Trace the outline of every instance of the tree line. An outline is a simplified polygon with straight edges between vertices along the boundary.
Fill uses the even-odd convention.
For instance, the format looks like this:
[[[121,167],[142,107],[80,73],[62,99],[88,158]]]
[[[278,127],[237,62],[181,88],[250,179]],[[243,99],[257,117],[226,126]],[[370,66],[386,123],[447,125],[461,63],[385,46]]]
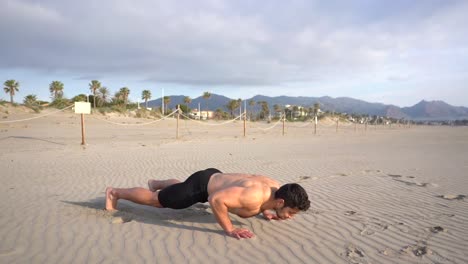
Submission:
[[[52,81],[49,86],[49,90],[52,101],[50,102],[38,100],[37,95],[33,94],[26,95],[23,100],[23,104],[39,112],[44,105],[62,108],[67,106],[74,102],[83,101],[87,101],[91,103],[94,109],[98,109],[102,112],[106,108],[118,111],[124,111],[137,108],[136,104],[129,101],[129,97],[131,90],[127,87],[122,87],[112,95],[110,89],[102,85],[100,81],[92,79],[88,85],[92,95],[79,94],[69,99],[64,97],[64,84],[60,81]],[[5,93],[10,95],[10,103],[16,106],[14,99],[17,92],[19,92],[20,84],[18,81],[12,79],[4,82],[4,89]],[[168,107],[171,99],[169,95],[162,98],[163,104],[160,108],[156,110],[163,114],[170,113],[171,109]],[[142,90],[141,97],[145,104],[145,109],[148,109],[148,101],[152,98],[152,94],[150,90]],[[193,100],[187,95],[184,99],[184,105],[180,105],[181,110],[185,113],[189,113],[190,109],[188,106]],[[208,112],[208,101],[212,95],[210,92],[204,92],[202,95],[206,102],[205,107]],[[238,108],[239,103],[236,100],[235,104],[229,104],[225,107],[232,109],[231,114],[234,109]],[[218,117],[227,117],[226,113],[219,113],[219,108],[216,112]]]
[[[92,79],[88,85],[91,95],[79,94],[70,99],[64,98],[64,84],[60,81],[52,81],[49,86],[49,90],[52,101],[50,103],[45,101],[39,101],[35,94],[26,95],[23,100],[23,104],[39,112],[44,105],[62,108],[67,106],[74,102],[81,101],[87,101],[91,103],[94,109],[98,109],[100,112],[113,111],[122,112],[138,108],[136,104],[128,101],[131,90],[127,87],[122,87],[112,95],[110,89],[102,85],[100,81]],[[256,102],[252,99],[248,101],[248,106],[246,110],[248,120],[267,120],[278,119],[283,113],[288,120],[305,120],[306,118],[315,117],[319,114],[319,104],[315,103],[312,107],[307,108],[296,106],[287,107],[275,104],[271,110],[267,101],[260,101]],[[220,108],[213,111],[213,118],[218,119],[226,119],[236,117],[236,111],[242,109],[242,99],[230,100],[224,107],[229,111],[227,112]],[[20,84],[18,81],[12,79],[4,82],[4,92],[10,95],[10,102],[14,104],[15,93],[19,92]],[[171,96],[163,96],[162,101],[162,106],[154,110],[162,114],[167,114],[171,112],[169,107]],[[193,100],[188,96],[184,96],[183,104],[179,105],[180,109],[187,114],[191,112],[189,105]],[[148,107],[148,101],[152,98],[152,94],[150,90],[142,90],[141,97],[145,104],[144,112]],[[212,95],[210,92],[203,92],[202,97],[205,101],[205,110],[209,112],[209,100]]]

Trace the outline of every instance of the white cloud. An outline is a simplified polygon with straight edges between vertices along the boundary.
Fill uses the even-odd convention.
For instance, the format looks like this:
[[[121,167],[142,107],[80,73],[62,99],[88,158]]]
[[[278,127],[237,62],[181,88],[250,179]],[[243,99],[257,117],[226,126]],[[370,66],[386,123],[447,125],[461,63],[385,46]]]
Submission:
[[[0,16],[3,21],[1,22],[13,22],[12,19],[19,23],[23,22],[30,23],[31,26],[34,23],[56,23],[61,21],[62,17],[54,9],[44,6],[39,3],[26,2],[19,0],[4,0],[1,5]]]
[[[20,68],[48,74],[58,73],[78,76],[98,76],[109,79],[119,77],[157,82],[167,82],[193,86],[214,85],[226,85],[242,87],[293,87],[302,91],[314,91],[311,87],[334,87],[344,95],[366,96],[354,88],[362,84],[391,82],[398,83],[421,78],[429,82],[454,73],[466,75],[468,66],[467,45],[468,1],[391,1],[326,2],[319,1],[265,2],[211,0],[207,1],[145,1],[107,0],[99,1],[85,0],[76,2],[52,0],[35,1],[19,0],[0,1],[0,28],[2,39],[0,69]]]

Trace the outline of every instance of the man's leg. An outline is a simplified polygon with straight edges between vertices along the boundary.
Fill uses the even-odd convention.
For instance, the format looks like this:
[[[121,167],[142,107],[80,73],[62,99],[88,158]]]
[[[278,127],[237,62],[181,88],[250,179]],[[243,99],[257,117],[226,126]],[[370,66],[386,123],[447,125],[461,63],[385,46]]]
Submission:
[[[151,179],[149,180],[148,181],[148,187],[150,191],[155,192],[155,191],[163,189],[174,184],[176,184],[182,182],[176,179],[160,180],[155,180]]]
[[[158,197],[158,192],[153,192],[141,187],[131,188],[116,188],[108,187],[106,190],[106,210],[116,210],[117,205],[117,201],[120,199],[128,200],[134,202],[134,203],[162,208],[162,206],[159,202]]]

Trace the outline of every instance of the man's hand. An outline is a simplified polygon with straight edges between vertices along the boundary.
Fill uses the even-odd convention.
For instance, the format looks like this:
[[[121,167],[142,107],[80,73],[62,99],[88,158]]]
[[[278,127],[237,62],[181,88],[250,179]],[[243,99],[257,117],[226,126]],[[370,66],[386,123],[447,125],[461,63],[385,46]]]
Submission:
[[[277,213],[272,213],[268,211],[264,211],[263,214],[264,218],[267,220],[280,220],[280,218],[275,214]]]
[[[244,238],[251,238],[255,236],[252,232],[247,229],[243,228],[237,228],[230,232],[227,232],[228,235],[235,238],[239,239]]]

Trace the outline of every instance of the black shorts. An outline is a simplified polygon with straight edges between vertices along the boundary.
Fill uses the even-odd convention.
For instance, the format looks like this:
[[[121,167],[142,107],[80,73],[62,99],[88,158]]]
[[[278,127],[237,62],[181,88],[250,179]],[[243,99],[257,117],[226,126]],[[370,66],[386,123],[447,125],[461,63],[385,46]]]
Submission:
[[[210,168],[205,170],[196,172],[186,179],[184,182],[171,185],[159,191],[158,198],[159,202],[162,206],[166,208],[179,209],[187,208],[196,203],[204,203],[208,201],[208,184],[209,180],[213,174],[218,173],[222,173],[218,169]]]

